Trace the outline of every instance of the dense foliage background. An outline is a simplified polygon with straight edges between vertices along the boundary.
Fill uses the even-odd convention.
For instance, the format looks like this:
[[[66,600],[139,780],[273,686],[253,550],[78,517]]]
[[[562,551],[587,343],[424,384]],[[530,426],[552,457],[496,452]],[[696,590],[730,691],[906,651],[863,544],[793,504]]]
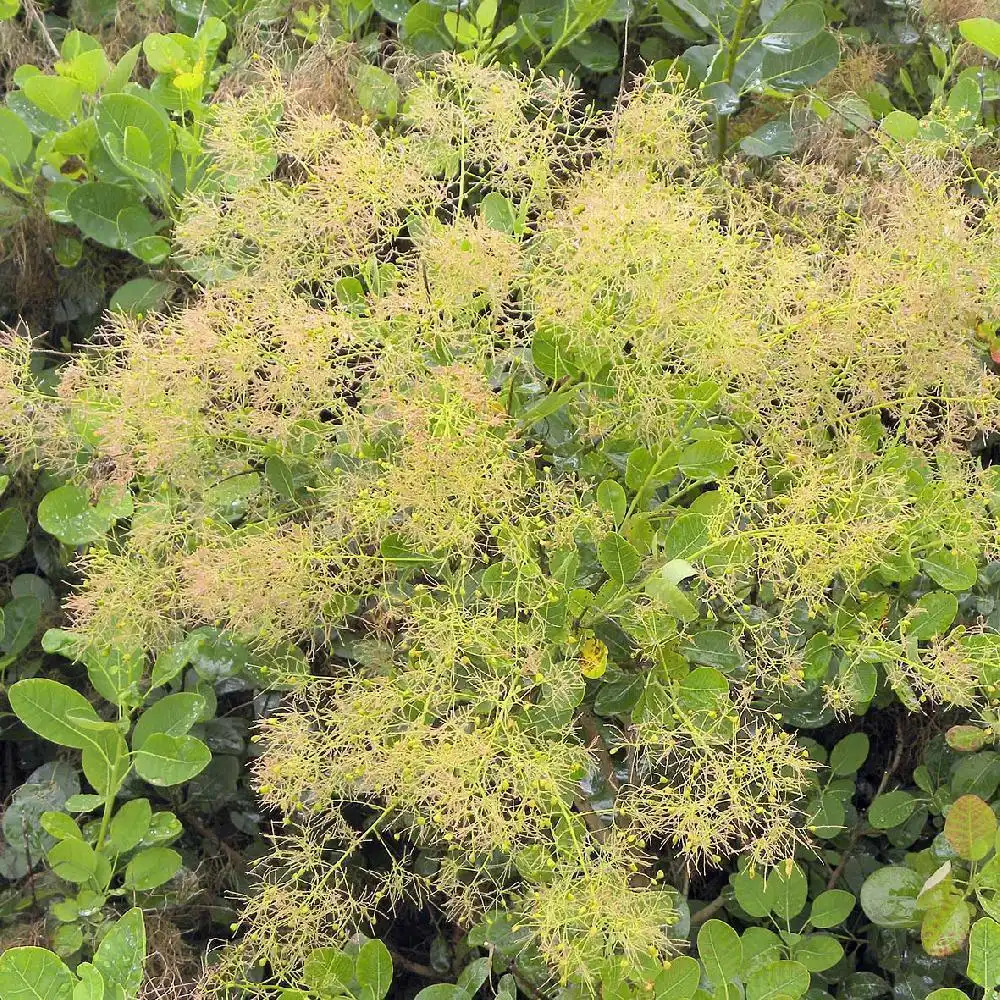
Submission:
[[[1000,427],[1000,213],[995,172],[1000,12],[972,0],[835,6],[818,0],[574,0],[201,3],[0,0],[0,498],[0,1000],[244,997],[450,1000],[654,996],[660,1000],[961,1000],[1000,988],[1000,636],[997,438]]]

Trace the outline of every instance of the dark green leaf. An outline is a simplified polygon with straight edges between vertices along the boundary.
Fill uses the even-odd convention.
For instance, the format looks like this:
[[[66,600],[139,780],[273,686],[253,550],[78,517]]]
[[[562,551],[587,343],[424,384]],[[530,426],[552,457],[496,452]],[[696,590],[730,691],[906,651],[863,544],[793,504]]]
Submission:
[[[792,92],[812,85],[820,81],[838,65],[840,54],[839,45],[834,35],[827,31],[823,31],[810,41],[788,52],[765,51],[760,71],[762,82],[767,86],[779,91]]]

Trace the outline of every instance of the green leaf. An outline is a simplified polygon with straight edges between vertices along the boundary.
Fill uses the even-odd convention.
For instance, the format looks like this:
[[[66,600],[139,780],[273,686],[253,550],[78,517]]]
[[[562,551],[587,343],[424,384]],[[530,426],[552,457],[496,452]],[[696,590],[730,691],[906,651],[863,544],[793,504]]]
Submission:
[[[976,795],[964,795],[955,801],[950,808],[945,821],[944,834],[949,843],[959,856],[965,860],[972,861],[982,860],[993,848],[998,826],[996,816],[990,806]]]
[[[162,263],[169,255],[171,247],[169,241],[160,236],[144,233],[142,228],[151,224],[151,219],[143,206],[138,206],[134,213],[130,214],[123,213],[119,218],[121,224],[125,248],[137,258],[150,265]]]
[[[910,610],[901,625],[902,634],[924,641],[932,639],[944,633],[954,621],[958,613],[958,600],[953,594],[946,591],[933,591],[920,598]]]
[[[462,970],[458,977],[456,985],[467,992],[470,997],[475,995],[489,977],[492,963],[490,957],[483,957],[472,961]],[[361,978],[359,973],[358,977],[360,982]]]
[[[760,874],[751,873],[747,871],[734,872],[730,877],[730,883],[733,889],[736,901],[751,917],[760,918],[767,916],[771,911],[771,901],[768,895],[765,880]]]
[[[598,557],[602,567],[611,579],[622,585],[628,583],[637,573],[641,565],[641,558],[633,546],[622,536],[616,533],[610,533],[600,543],[598,547]]]
[[[94,732],[92,741],[84,748],[81,761],[84,773],[90,783],[106,798],[114,796],[120,788],[130,769],[130,764],[127,747],[121,734],[115,730],[106,730]]]
[[[152,817],[152,810],[148,799],[142,798],[128,801],[121,806],[110,821],[108,832],[107,845],[114,854],[124,854],[136,847],[146,835],[150,828]]]
[[[845,658],[838,669],[838,680],[844,693],[848,695],[856,710],[860,710],[862,706],[867,706],[875,696],[878,683],[878,671],[875,664],[859,659],[853,659]]]
[[[766,122],[740,141],[740,149],[747,155],[760,158],[766,158],[794,152],[797,142],[796,136],[789,119],[782,117]]]
[[[480,214],[488,227],[497,231],[509,234],[514,234],[517,223],[517,219],[514,207],[509,198],[498,192],[490,192],[485,196],[480,204]]]
[[[556,413],[579,394],[580,388],[579,384],[573,384],[558,392],[551,392],[530,405],[520,414],[519,421],[523,427],[531,427],[542,420]]]
[[[921,125],[920,120],[905,111],[893,110],[883,118],[881,124],[884,131],[898,142],[904,143],[917,137],[920,132]]]
[[[699,615],[698,607],[685,592],[681,590],[677,583],[677,564],[690,565],[682,560],[673,560],[651,574],[644,583],[644,592],[664,607],[668,613],[685,622],[697,621]]]
[[[103,88],[105,94],[117,93],[121,91],[130,79],[140,56],[142,46],[140,42],[133,46],[118,60],[110,74]]]
[[[957,797],[966,794],[974,794],[988,801],[992,799],[1000,783],[1000,755],[995,751],[981,751],[959,759],[952,768],[950,785],[952,793]]]
[[[962,126],[970,125],[978,121],[982,107],[982,85],[976,80],[966,76],[962,76],[956,81],[948,95],[946,108],[953,115],[956,122]]]
[[[741,936],[743,959],[741,971],[744,982],[753,973],[773,962],[787,957],[787,949],[782,940],[776,933],[761,926],[753,925],[745,929]]]
[[[624,488],[618,483],[612,480],[605,480],[599,484],[596,493],[599,508],[613,516],[615,524],[619,526],[624,518],[628,505],[627,498]]]
[[[74,485],[69,484],[50,491],[40,502],[37,513],[39,525],[47,532],[66,544],[74,547],[99,540],[111,526],[109,520],[90,505],[88,492]]]
[[[783,919],[788,920],[798,915],[804,907],[808,896],[808,884],[801,867],[795,862],[782,862],[767,877],[767,891],[773,912]]]
[[[14,18],[20,10],[20,0],[0,0],[0,22]]]
[[[46,949],[35,947],[7,948],[0,956],[0,995],[5,1000],[72,1000],[75,978],[63,962],[55,955]]]
[[[882,927],[916,927],[916,901],[925,880],[913,870],[897,866],[887,866],[876,870],[865,880],[860,893],[860,900],[863,911],[872,922]]]
[[[97,968],[88,962],[82,962],[77,966],[76,973],[80,980],[74,990],[73,1000],[105,1000],[105,985],[103,977]]]
[[[760,40],[763,48],[768,51],[780,54],[789,53],[815,38],[826,26],[826,19],[823,7],[817,0],[799,0],[782,8],[772,20],[765,25],[765,32]]]
[[[145,664],[145,657],[141,650],[124,651],[111,647],[94,652],[86,657],[88,675],[93,686],[102,697],[116,705],[133,705],[142,700],[138,690]]]
[[[14,111],[36,138],[44,138],[53,134],[58,135],[65,127],[64,123],[43,111],[30,101],[20,90],[7,93],[6,103],[10,110]],[[69,182],[65,182],[67,188],[72,186]]]
[[[179,853],[169,848],[161,847],[151,847],[137,853],[129,862],[126,868],[124,882],[125,887],[134,891],[143,891],[155,888],[170,880],[181,869],[182,861]]]
[[[418,0],[406,14],[399,26],[399,39],[405,42],[417,53],[426,55],[441,51],[452,46],[452,39],[444,24],[442,8],[432,0]]]
[[[455,984],[447,983],[437,983],[422,989],[415,995],[414,1000],[470,1000],[469,993]]]
[[[867,759],[870,745],[868,736],[863,733],[852,733],[837,742],[831,751],[830,758],[830,768],[833,775],[838,776],[846,776],[853,775]]]
[[[74,237],[64,234],[60,234],[53,243],[53,255],[61,267],[72,268],[77,266],[82,258],[83,250],[83,243]]]
[[[855,895],[847,891],[838,889],[831,889],[820,893],[813,902],[810,913],[810,923],[817,928],[830,928],[841,924],[852,912],[856,903]]]
[[[188,50],[191,40],[172,34],[153,33],[146,36],[143,42],[143,52],[150,67],[156,72],[174,75],[192,70],[192,60]]]
[[[91,845],[79,839],[66,839],[53,846],[47,854],[48,861],[54,872],[62,879],[76,883],[84,883],[96,874],[98,866],[98,857]]]
[[[156,310],[174,290],[175,286],[172,282],[143,277],[130,280],[118,288],[112,296],[109,305],[109,310],[140,318]]]
[[[902,789],[878,795],[869,806],[867,817],[869,824],[877,829],[887,830],[900,825],[906,821],[916,807],[917,801],[907,792]]]
[[[992,58],[1000,59],[1000,22],[987,17],[978,17],[964,20],[958,22],[958,28],[963,38],[988,53]]]
[[[133,750],[139,750],[153,733],[163,733],[175,737],[185,736],[199,719],[205,707],[205,697],[193,692],[180,692],[168,695],[156,702],[140,716],[131,736],[131,745]]]
[[[485,32],[492,28],[496,19],[498,5],[497,0],[481,0],[475,11],[475,20],[478,27]]]
[[[614,38],[600,30],[588,30],[578,37],[569,45],[569,53],[586,69],[594,73],[609,73],[615,70],[618,65],[620,54],[620,46]]]
[[[229,636],[214,629],[204,627],[189,634],[186,641],[192,645],[191,663],[199,677],[214,683],[225,678],[236,676],[247,666],[249,653],[246,647]]]
[[[844,948],[837,939],[831,935],[823,934],[806,934],[801,937],[791,950],[791,958],[802,965],[810,972],[822,972],[831,968],[839,962],[844,955]]]
[[[105,1000],[106,988],[103,977],[97,968],[88,962],[81,962],[76,969],[76,974],[79,978],[80,982],[74,987],[73,1000]]]
[[[392,961],[386,946],[379,940],[369,940],[362,945],[355,959],[355,976],[362,989],[362,1000],[382,1000],[388,992],[392,982]]]
[[[15,656],[28,647],[36,632],[42,609],[40,599],[27,593],[10,601],[0,612],[0,651],[9,656]]]
[[[192,660],[196,653],[199,642],[199,636],[190,636],[174,644],[158,654],[154,662],[150,682],[152,688],[164,686],[176,677]]]
[[[938,905],[954,892],[954,880],[952,876],[952,864],[950,860],[945,862],[926,879],[917,900],[918,908],[926,910]]]
[[[0,108],[0,155],[4,156],[11,165],[18,166],[29,160],[33,150],[33,138],[31,132],[19,117],[11,110],[7,108]]]
[[[730,982],[740,982],[740,972],[743,960],[741,941],[736,931],[723,921],[713,918],[705,922],[700,929],[697,936],[698,953],[710,981],[718,988]]]
[[[375,66],[364,63],[357,72],[354,83],[355,95],[362,110],[374,117],[394,118],[397,113],[401,97],[399,88],[395,80],[390,74]]]
[[[836,37],[828,31],[823,31],[807,43],[787,52],[765,51],[760,73],[763,84],[773,89],[786,92],[794,92],[817,83],[839,64],[840,50]]]
[[[83,935],[81,927],[76,923],[65,923],[57,927],[51,937],[52,949],[58,955],[65,957],[72,955],[81,949],[83,942]],[[74,1000],[76,995],[76,990],[74,990]]]
[[[283,499],[287,500],[293,498],[295,491],[295,484],[293,476],[287,464],[280,457],[272,456],[266,460],[264,472],[268,483],[275,492]]]
[[[101,720],[88,700],[76,691],[56,681],[42,678],[31,678],[16,682],[9,690],[9,700],[14,713],[26,726],[38,735],[58,745],[81,749],[91,744],[94,737],[93,731],[85,727],[87,723],[101,724]]]
[[[720,629],[704,629],[694,634],[690,639],[680,643],[678,650],[689,663],[713,667],[731,676],[741,669],[743,662],[742,652],[731,633]],[[667,571],[670,566],[674,567],[675,575],[683,571],[685,576],[690,575],[683,567],[689,567],[691,575],[695,572],[693,567],[682,560],[671,560],[661,572]]]
[[[676,703],[679,710],[686,713],[703,714],[713,717],[723,713],[729,703],[729,683],[720,671],[709,667],[700,667],[691,671],[681,679],[677,687]]]
[[[921,562],[922,569],[940,586],[946,590],[960,592],[969,590],[977,583],[978,572],[975,560],[966,555],[946,549],[942,549],[937,552],[923,558]]]
[[[393,24],[397,24],[402,21],[411,6],[411,0],[374,0],[374,8],[381,18]]]
[[[701,971],[698,962],[689,956],[683,955],[671,960],[667,968],[658,974],[655,982],[653,994],[657,1000],[692,1000],[698,987]]]
[[[211,752],[203,742],[191,736],[171,736],[164,733],[152,733],[134,755],[136,771],[145,781],[161,787],[175,785],[191,779],[205,768],[211,760]]]
[[[832,839],[839,835],[845,829],[846,811],[842,801],[836,794],[827,793],[813,797],[807,806],[807,828],[816,836],[822,839]]]
[[[118,920],[105,935],[94,955],[93,962],[107,984],[120,986],[129,995],[135,995],[142,984],[146,953],[146,938],[142,910],[136,906]]]
[[[568,375],[575,376],[580,373],[580,369],[571,358],[566,346],[565,339],[553,331],[545,329],[537,329],[532,340],[531,355],[534,366],[544,375],[556,381]],[[430,0],[420,0],[420,2],[430,2]]]
[[[349,985],[354,978],[354,959],[343,951],[332,946],[312,950],[305,960],[303,968],[303,979],[309,987],[319,993],[334,996],[349,994]]]
[[[111,68],[105,53],[97,41],[84,33],[75,30],[67,33],[63,43],[63,60],[55,64],[56,71],[62,77],[70,79],[78,83],[85,94],[91,95],[96,93],[107,80],[111,72]],[[79,48],[75,55],[66,54],[74,41],[85,38],[89,47]]]
[[[990,991],[1000,984],[1000,925],[990,917],[982,917],[973,924],[969,938],[969,956],[966,974],[972,981]]]
[[[21,84],[21,91],[28,100],[43,112],[63,122],[67,122],[80,112],[82,101],[82,88],[75,81],[56,76],[37,74],[24,79]]]
[[[795,1000],[804,995],[809,988],[810,976],[808,969],[798,961],[778,961],[768,964],[748,977],[746,992],[747,1000],[778,1000],[784,998]]]
[[[8,508],[0,512],[0,561],[12,558],[21,552],[27,540],[28,532],[27,524],[21,512],[15,508]]]
[[[88,182],[79,185],[70,192],[66,204],[72,220],[87,237],[114,249],[130,249],[141,240],[155,236],[152,217],[133,192],[125,187],[103,182]]]
[[[230,477],[213,485],[204,491],[203,498],[207,506],[214,509],[219,516],[230,523],[235,523],[245,517],[249,510],[251,501],[260,494],[262,487],[260,475],[254,472]]]
[[[693,479],[720,479],[734,467],[735,461],[731,458],[725,441],[719,438],[709,438],[691,443],[682,450],[676,466],[687,476]]]
[[[92,36],[82,31],[74,29],[66,32],[60,46],[60,54],[63,62],[70,62],[82,54],[92,51],[101,51],[100,42]]]
[[[158,811],[153,814],[149,831],[143,839],[146,844],[162,844],[175,841],[183,832],[183,828],[180,822],[172,812],[166,811]]]
[[[74,819],[65,812],[49,811],[42,813],[40,819],[41,825],[45,831],[58,840],[69,839],[83,840],[83,835]]]
[[[479,32],[472,21],[453,10],[445,10],[443,17],[445,27],[461,47],[469,47],[474,46],[479,37]]]
[[[104,800],[102,795],[89,794],[76,794],[69,797],[65,804],[65,808],[71,812],[79,812],[83,813],[93,811],[102,805]]]

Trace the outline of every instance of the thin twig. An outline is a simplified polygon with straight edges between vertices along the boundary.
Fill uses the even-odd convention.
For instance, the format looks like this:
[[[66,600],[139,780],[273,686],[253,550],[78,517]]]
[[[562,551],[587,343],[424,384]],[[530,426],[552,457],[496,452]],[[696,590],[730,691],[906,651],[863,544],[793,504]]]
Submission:
[[[231,863],[238,870],[245,868],[246,862],[242,855],[224,840],[213,830],[206,825],[196,816],[189,812],[183,812],[182,816],[185,824],[189,825],[202,839],[213,841],[224,852]]]
[[[601,843],[605,841],[608,829],[594,809],[589,799],[581,794],[574,797],[574,803],[581,818],[597,842]]]
[[[35,23],[48,47],[54,56],[59,59],[61,56],[60,52],[49,32],[41,14],[33,0],[24,0],[23,6],[25,11],[31,20]]]
[[[833,889],[841,876],[851,856],[867,825],[864,821],[859,821],[853,828],[847,845],[844,850],[840,864],[833,871],[827,883],[826,889]],[[896,745],[893,757],[883,775],[874,797],[876,798],[883,793],[890,779],[900,765],[904,751],[903,728],[899,716],[896,720]]]
[[[623,104],[626,81],[627,65],[627,53],[629,41],[629,33],[631,10],[630,8],[624,23],[624,33],[622,53],[622,68],[619,88],[614,110],[610,134],[610,151],[613,156],[617,138],[618,125]]]
[[[618,785],[614,764],[600,729],[600,725],[595,717],[589,713],[585,712],[579,716],[578,721],[586,740],[588,749],[592,750],[597,756],[601,774],[605,781],[613,790],[618,791]]]
[[[415,962],[407,958],[394,949],[388,948],[389,952],[394,965],[423,978],[435,981],[441,981],[441,976],[433,969],[430,966]]]
[[[725,903],[725,895],[721,893],[717,897],[701,909],[691,916],[690,921],[692,927],[697,926],[704,922],[721,909]]]

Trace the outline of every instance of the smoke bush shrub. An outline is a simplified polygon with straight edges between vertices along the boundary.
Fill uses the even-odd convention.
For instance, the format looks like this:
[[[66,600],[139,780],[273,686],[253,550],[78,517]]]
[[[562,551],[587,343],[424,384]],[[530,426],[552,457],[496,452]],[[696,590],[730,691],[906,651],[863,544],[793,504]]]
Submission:
[[[454,60],[401,80],[406,100],[396,127],[335,119],[258,90],[221,107],[209,145],[227,163],[274,154],[275,175],[189,201],[176,233],[184,253],[218,280],[173,315],[117,319],[97,346],[62,366],[54,393],[38,378],[31,343],[8,337],[0,363],[6,447],[92,490],[125,485],[135,498],[131,522],[81,551],[71,615],[80,644],[154,656],[178,649],[195,628],[217,626],[249,646],[260,673],[295,689],[263,729],[257,787],[281,827],[243,914],[241,941],[212,973],[215,985],[243,981],[246,965],[259,961],[283,984],[300,984],[311,955],[379,922],[404,901],[432,906],[463,928],[509,920],[522,967],[587,992],[638,983],[682,944],[687,876],[740,853],[750,872],[786,862],[824,826],[816,811],[819,766],[792,731],[862,714],[874,703],[987,710],[996,700],[999,642],[958,600],[997,551],[995,474],[970,454],[969,442],[998,428],[1000,392],[975,324],[997,312],[998,209],[988,177],[974,201],[953,165],[873,142],[848,174],[825,162],[780,165],[765,179],[709,162],[700,107],[668,86],[640,85],[614,114],[597,115],[554,80],[527,79]]]

